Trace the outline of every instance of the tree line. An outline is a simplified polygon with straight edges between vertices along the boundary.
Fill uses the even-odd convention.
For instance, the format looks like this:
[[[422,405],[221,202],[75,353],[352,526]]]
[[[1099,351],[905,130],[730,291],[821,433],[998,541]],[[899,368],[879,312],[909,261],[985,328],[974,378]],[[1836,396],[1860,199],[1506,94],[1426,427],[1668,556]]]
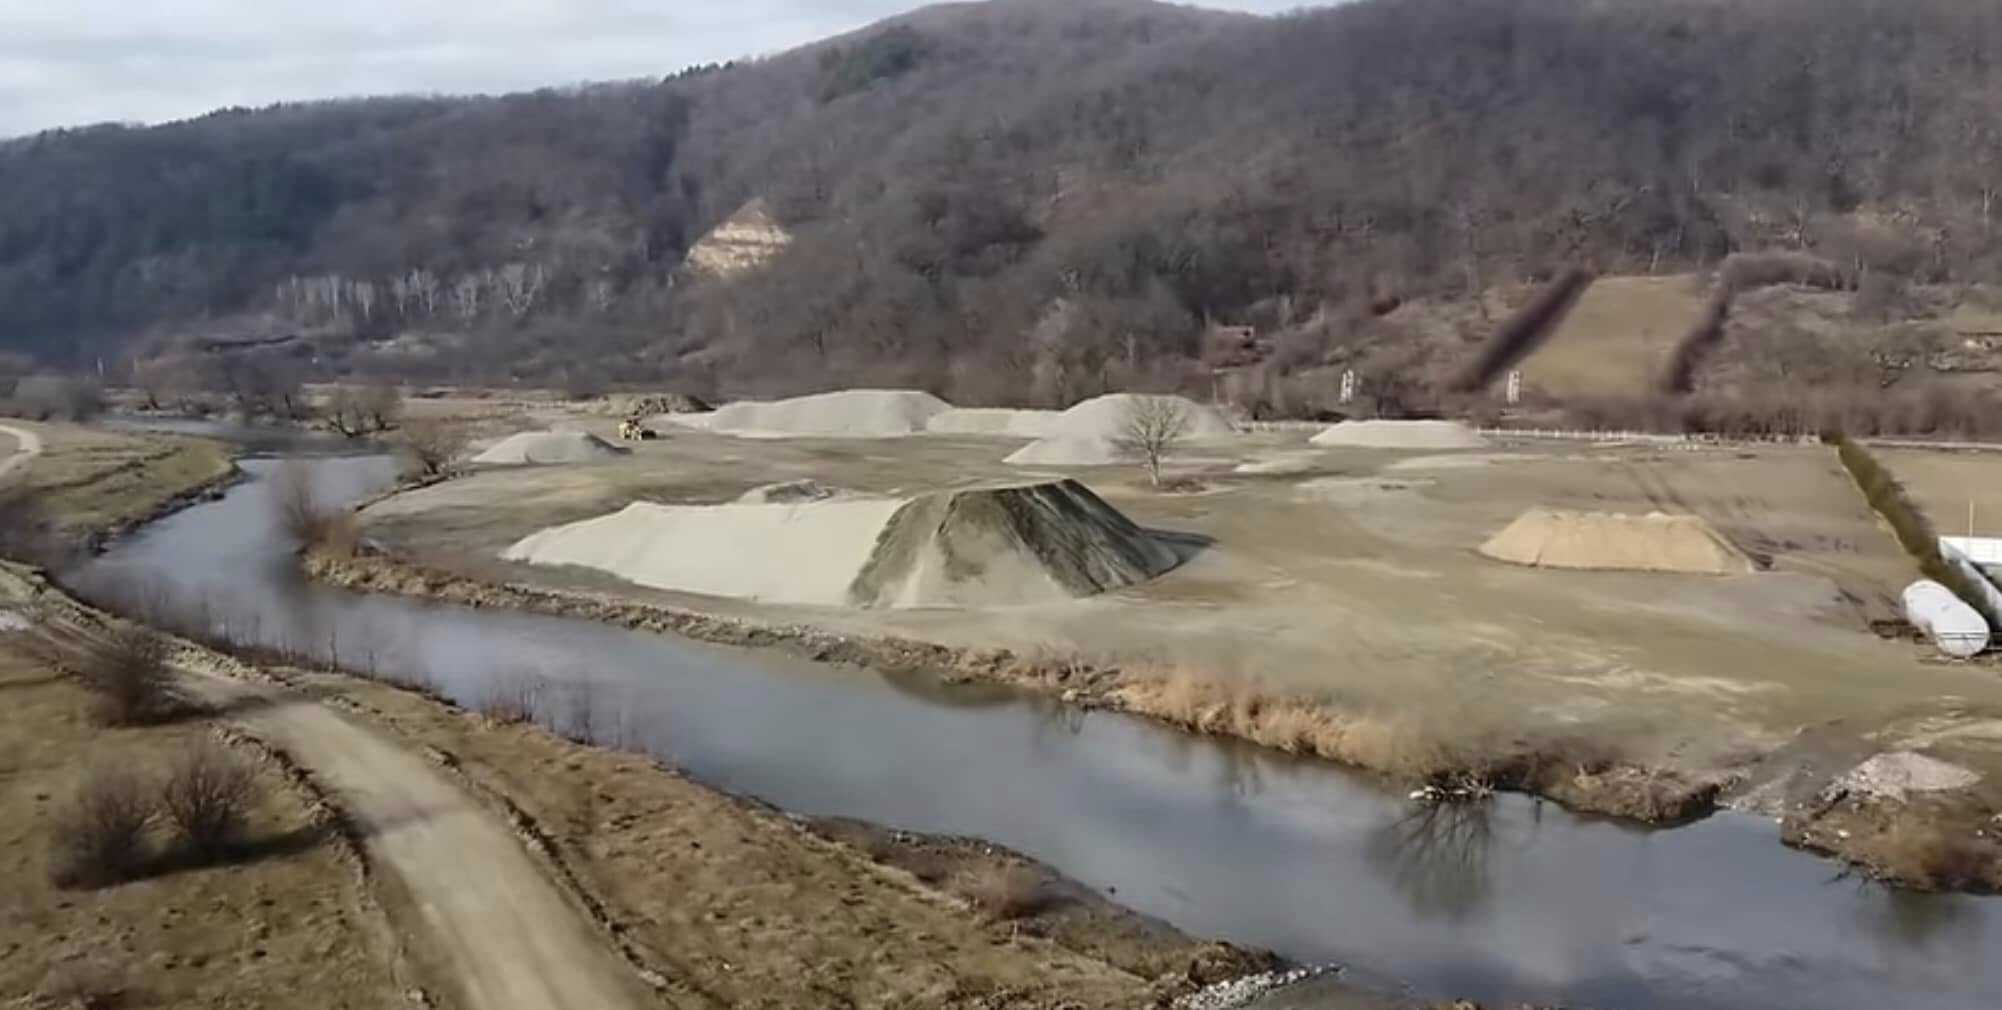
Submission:
[[[696,392],[766,393],[861,381],[926,387],[964,401],[1063,402],[1113,388],[1199,384],[1208,323],[1247,323],[1277,335],[1289,369],[1371,358],[1384,369],[1428,370],[1380,310],[1418,298],[1465,299],[1504,283],[1546,283],[1575,268],[1604,274],[1713,269],[1734,253],[1786,250],[1837,265],[1855,284],[1994,282],[2002,261],[1996,230],[2002,174],[2002,10],[1953,0],[1774,0],[1754,5],[1685,0],[1377,0],[1256,19],[1128,0],[930,8],[845,40],[653,80],[480,99],[398,98],[235,111],[153,129],[97,126],[0,145],[0,346],[74,362],[197,334],[299,335],[322,370],[385,370],[459,381],[637,379],[686,383]],[[679,268],[689,246],[752,198],[762,198],[794,240],[766,269],[727,281],[694,279]]]

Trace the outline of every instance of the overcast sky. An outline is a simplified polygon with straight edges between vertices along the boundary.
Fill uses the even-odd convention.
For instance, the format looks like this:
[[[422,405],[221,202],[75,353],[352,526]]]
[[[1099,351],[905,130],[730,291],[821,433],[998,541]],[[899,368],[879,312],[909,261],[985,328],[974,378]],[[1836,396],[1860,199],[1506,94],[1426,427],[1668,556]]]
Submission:
[[[779,51],[923,5],[915,0],[0,0],[0,137],[105,121],[156,122],[193,116],[224,106],[388,93],[491,92],[588,81],[662,75],[687,65]],[[1202,5],[1273,13],[1304,6],[1303,0],[1213,0]]]

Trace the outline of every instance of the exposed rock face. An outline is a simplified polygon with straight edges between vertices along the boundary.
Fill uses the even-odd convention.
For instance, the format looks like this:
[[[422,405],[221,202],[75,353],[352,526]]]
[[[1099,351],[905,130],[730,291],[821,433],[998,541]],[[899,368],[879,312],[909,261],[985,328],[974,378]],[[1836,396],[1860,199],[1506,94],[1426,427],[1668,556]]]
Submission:
[[[790,245],[793,237],[772,218],[762,198],[752,200],[695,244],[687,254],[687,264],[699,272],[720,278],[727,278],[761,267]]]

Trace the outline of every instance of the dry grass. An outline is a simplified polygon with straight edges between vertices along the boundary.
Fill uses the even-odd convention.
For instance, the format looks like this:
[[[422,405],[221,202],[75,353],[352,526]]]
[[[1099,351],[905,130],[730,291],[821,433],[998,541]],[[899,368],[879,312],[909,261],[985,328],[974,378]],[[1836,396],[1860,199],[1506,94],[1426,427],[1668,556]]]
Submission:
[[[81,538],[153,515],[164,503],[227,477],[235,469],[228,446],[211,440],[152,435],[129,435],[63,425],[44,425],[37,428],[46,448],[27,470],[23,488],[36,499],[53,532],[67,539]]]
[[[1031,917],[1049,906],[1050,900],[1043,875],[1029,866],[1011,863],[988,863],[967,871],[955,881],[955,889],[989,916],[1006,921]]]
[[[84,956],[52,966],[36,989],[33,1005],[57,1007],[67,1010],[107,1010],[121,1005],[129,987],[122,970],[116,962],[104,956]]]
[[[1330,699],[1275,694],[1249,679],[1209,675],[1186,669],[1159,666],[1128,671],[1131,678],[1120,693],[1132,709],[1197,733],[1239,738],[1288,753],[1321,758],[1436,787],[1447,792],[1484,791],[1501,780],[1516,777],[1512,770],[1525,762],[1466,705],[1445,700],[1384,715],[1338,710]]]
[[[1965,827],[1957,829],[1910,817],[1899,817],[1861,854],[1879,876],[1919,889],[1938,891],[1992,891],[2002,884],[2002,869],[1998,869],[1997,847],[1974,837]]]

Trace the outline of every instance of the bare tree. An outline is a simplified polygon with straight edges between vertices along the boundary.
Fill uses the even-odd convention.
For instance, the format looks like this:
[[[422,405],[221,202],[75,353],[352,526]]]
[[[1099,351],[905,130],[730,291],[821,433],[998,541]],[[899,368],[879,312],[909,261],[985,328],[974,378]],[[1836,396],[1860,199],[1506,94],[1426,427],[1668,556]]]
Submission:
[[[322,407],[322,415],[327,425],[333,432],[349,439],[360,439],[369,433],[368,422],[361,406],[359,393],[347,386],[336,386]]]
[[[453,462],[465,449],[470,439],[462,427],[444,421],[422,421],[404,424],[400,443],[411,472],[420,477],[440,476],[448,472]]]
[[[385,432],[393,429],[401,422],[404,406],[402,390],[392,379],[378,378],[364,385],[357,395],[357,407],[370,428],[376,432]]]
[[[1120,432],[1114,439],[1116,447],[1125,455],[1139,459],[1147,468],[1153,485],[1159,488],[1161,468],[1164,459],[1187,434],[1191,422],[1185,401],[1173,396],[1138,396],[1129,401],[1125,409]]]

